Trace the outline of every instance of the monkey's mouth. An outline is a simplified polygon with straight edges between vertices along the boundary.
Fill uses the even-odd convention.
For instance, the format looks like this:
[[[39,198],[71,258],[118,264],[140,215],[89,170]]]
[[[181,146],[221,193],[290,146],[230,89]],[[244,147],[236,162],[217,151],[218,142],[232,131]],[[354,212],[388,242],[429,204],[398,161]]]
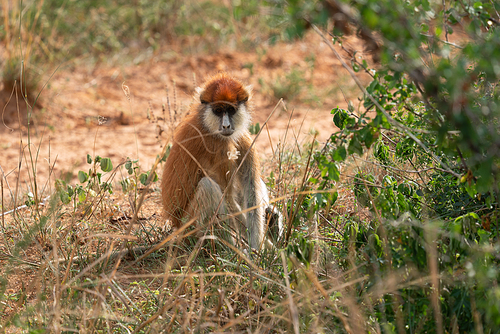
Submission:
[[[234,130],[230,129],[221,129],[220,132],[220,134],[226,137],[227,137],[231,136],[234,132]]]

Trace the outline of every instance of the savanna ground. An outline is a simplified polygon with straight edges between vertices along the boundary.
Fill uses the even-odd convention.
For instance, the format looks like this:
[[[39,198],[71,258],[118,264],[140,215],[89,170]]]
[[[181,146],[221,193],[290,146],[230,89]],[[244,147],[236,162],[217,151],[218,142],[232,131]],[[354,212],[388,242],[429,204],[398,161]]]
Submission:
[[[500,138],[498,128],[500,37],[494,33],[500,19],[500,7],[492,1],[430,3],[424,0],[306,1],[241,1],[74,2],[47,0],[29,2],[3,1],[0,49],[2,63],[0,145],[1,216],[0,225],[0,331],[11,333],[169,333],[173,332],[300,333],[498,333],[500,326],[498,173]],[[162,177],[162,160],[176,125],[189,110],[195,88],[217,71],[225,71],[253,87],[253,134],[271,199],[284,218],[285,232],[274,248],[257,251],[237,248],[222,238],[217,218],[200,239],[193,221],[174,231],[161,216],[159,181]]]

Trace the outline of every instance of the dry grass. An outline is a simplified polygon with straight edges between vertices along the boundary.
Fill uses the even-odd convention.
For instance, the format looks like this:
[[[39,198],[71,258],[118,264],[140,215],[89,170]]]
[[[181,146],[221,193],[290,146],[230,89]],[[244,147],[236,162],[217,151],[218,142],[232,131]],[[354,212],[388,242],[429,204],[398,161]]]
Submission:
[[[277,250],[249,254],[233,247],[210,231],[201,240],[193,237],[194,229],[186,225],[186,229],[172,231],[162,220],[158,182],[146,187],[139,182],[140,168],[130,176],[124,169],[124,162],[107,173],[102,171],[92,155],[91,174],[102,173],[102,177],[83,184],[65,183],[51,175],[47,184],[37,184],[37,143],[29,142],[20,155],[29,174],[18,173],[15,187],[6,186],[8,196],[2,199],[2,238],[0,242],[2,283],[3,298],[1,328],[7,332],[37,330],[51,332],[73,331],[86,332],[238,332],[250,330],[254,332],[302,332],[330,330],[344,330],[355,333],[365,324],[351,288],[365,279],[352,272],[343,273],[334,262],[333,247],[340,241],[343,220],[332,220],[331,214],[344,210],[352,213],[352,195],[344,198],[318,221],[300,216],[301,206],[311,192],[306,180],[316,172],[311,158],[318,145],[314,135],[301,139],[301,130],[290,127],[278,143],[274,143],[273,158],[266,162],[266,175],[272,174],[272,196],[286,219],[287,239],[280,242]],[[167,98],[166,110],[159,111],[150,106],[149,121],[169,136],[180,116],[177,107],[175,86],[172,97]],[[286,251],[286,245],[295,243],[298,234],[307,236],[308,242],[318,244],[309,262],[304,263]],[[291,120],[295,115],[283,104],[277,104]],[[128,87],[124,86],[125,97],[132,108]],[[119,183],[125,179],[129,180],[125,193]],[[112,194],[106,191],[107,183],[115,186]],[[355,317],[346,317],[346,311],[354,312]],[[263,124],[262,136],[266,136],[267,126]],[[2,172],[2,183],[7,182],[7,175]],[[81,198],[77,192],[78,186],[84,190]],[[291,224],[296,219],[301,219],[301,225]],[[139,160],[131,165],[141,167]],[[157,156],[164,156],[161,147]],[[142,170],[152,170],[150,165]]]
[[[75,331],[86,332],[220,332],[224,331],[285,332],[317,331],[323,328],[336,328],[339,317],[345,318],[338,302],[331,299],[332,291],[347,291],[352,283],[344,282],[344,274],[329,262],[306,267],[281,251],[265,251],[249,255],[208,233],[204,239],[193,238],[193,229],[172,231],[162,222],[157,183],[145,188],[136,180],[135,187],[123,193],[118,185],[121,165],[102,175],[100,182],[84,187],[85,199],[79,199],[75,190],[73,199],[67,205],[60,201],[68,194],[67,184],[58,181],[43,199],[39,195],[21,196],[31,189],[41,189],[33,175],[27,179],[17,179],[15,190],[10,188],[8,199],[2,198],[2,238],[0,242],[3,297],[1,327],[7,331],[45,330],[49,332]],[[297,194],[305,179],[310,152],[296,142],[293,148],[282,147],[275,155],[275,174],[279,180],[275,189],[281,206],[291,197],[290,188]],[[34,149],[22,153],[29,169],[36,173],[36,143],[26,143]],[[115,184],[113,193],[109,194],[104,186],[107,182]],[[328,246],[316,255],[329,257]],[[2,182],[7,181],[7,175],[2,174]]]
[[[21,152],[25,167],[32,172],[25,180],[19,173],[15,187],[9,188],[7,199],[2,199],[2,237],[0,241],[0,260],[2,283],[1,329],[7,332],[115,332],[119,333],[226,332],[300,333],[305,332],[381,332],[380,323],[369,319],[374,310],[373,302],[383,294],[397,291],[401,278],[394,272],[391,285],[364,292],[361,301],[356,292],[369,279],[354,268],[345,272],[338,266],[336,248],[342,241],[344,222],[364,217],[358,214],[348,177],[338,186],[341,198],[324,212],[302,212],[302,206],[314,192],[308,183],[309,177],[318,173],[313,164],[312,153],[319,148],[314,135],[301,139],[300,131],[290,126],[278,143],[274,143],[273,156],[266,164],[266,175],[272,174],[268,181],[272,186],[272,195],[284,215],[288,233],[275,250],[249,254],[228,244],[209,230],[203,239],[194,238],[195,229],[187,224],[185,229],[173,231],[162,221],[158,186],[156,182],[145,188],[139,181],[138,174],[128,175],[123,163],[106,173],[93,185],[83,184],[85,196],[80,199],[76,191],[79,184],[69,184],[75,192],[70,202],[63,200],[68,194],[68,185],[51,177],[47,185],[36,184],[37,143],[27,142],[29,149]],[[168,104],[166,113],[151,109],[150,121],[169,135],[176,122]],[[306,261],[300,260],[288,245],[298,245],[301,236],[305,236],[306,243],[314,246],[314,252]],[[131,180],[126,192],[120,191],[119,182],[126,178]],[[107,182],[115,186],[112,194],[106,191]],[[290,120],[294,117],[293,110],[283,110]],[[90,168],[95,172],[102,172],[93,162]],[[355,251],[347,260],[354,263]],[[262,135],[266,135],[267,128],[264,123]],[[2,182],[7,181],[7,175],[2,174]],[[126,99],[131,103],[125,87]],[[141,170],[151,170],[151,165]],[[24,196],[31,191],[33,196]]]
[[[355,222],[362,223],[373,219],[373,213],[357,204],[352,190],[357,172],[364,171],[382,177],[388,173],[368,156],[351,158],[342,168],[342,180],[325,191],[339,191],[336,203],[314,213],[302,207],[316,192],[308,180],[319,173],[313,161],[313,153],[323,148],[315,141],[315,134],[302,139],[300,130],[289,127],[278,143],[270,143],[274,154],[265,163],[265,173],[275,201],[285,218],[288,233],[275,250],[249,254],[218,238],[217,231],[208,230],[204,238],[195,238],[195,228],[187,224],[185,229],[173,231],[162,220],[158,182],[146,187],[139,182],[140,172],[151,170],[153,166],[140,166],[140,160],[131,164],[140,169],[129,175],[123,162],[92,185],[56,181],[52,174],[47,184],[36,184],[37,143],[29,142],[20,154],[25,168],[31,171],[26,178],[19,173],[14,184],[7,185],[8,175],[3,171],[0,179],[7,195],[1,199],[2,210],[0,248],[1,291],[0,330],[7,332],[163,333],[182,332],[235,332],[284,333],[323,332],[355,333],[384,331],[384,322],[379,319],[382,308],[395,314],[397,329],[404,333],[402,302],[397,297],[401,290],[410,287],[424,288],[429,285],[434,292],[429,298],[434,308],[428,317],[441,326],[443,322],[439,305],[439,283],[442,278],[435,261],[431,263],[429,272],[416,274],[390,268],[385,273],[367,258],[367,254],[357,250],[354,244],[345,245],[345,224]],[[165,111],[150,110],[149,121],[170,135],[177,120],[169,108],[177,108],[174,99],[169,99]],[[429,260],[435,257],[434,234],[426,234]],[[305,251],[312,244],[313,253],[303,258],[295,250]],[[75,192],[72,200],[67,202],[68,190],[69,184]],[[126,179],[130,180],[124,193],[119,182]],[[80,198],[75,190],[81,185],[86,196]],[[92,162],[90,169],[100,173],[102,168]],[[283,110],[290,120],[295,116],[293,110]],[[114,185],[112,194],[106,191],[108,182]],[[390,252],[385,252],[384,261],[391,263]],[[266,136],[267,126],[263,123],[261,135]],[[393,302],[380,302],[389,295]],[[367,270],[374,271],[374,277],[368,277]],[[407,166],[401,166],[398,178]],[[164,155],[160,147],[157,156]]]

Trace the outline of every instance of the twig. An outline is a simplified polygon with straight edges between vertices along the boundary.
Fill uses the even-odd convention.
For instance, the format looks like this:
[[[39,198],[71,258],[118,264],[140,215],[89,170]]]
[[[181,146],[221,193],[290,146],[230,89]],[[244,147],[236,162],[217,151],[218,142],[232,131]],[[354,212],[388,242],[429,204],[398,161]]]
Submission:
[[[24,208],[29,207],[25,204],[17,207],[11,210],[4,212],[0,214],[2,218],[2,225],[4,222],[4,217],[14,212]],[[46,197],[38,204],[44,206],[45,204],[45,203],[50,197],[50,195]],[[2,204],[3,202],[3,192],[2,194]],[[2,205],[2,212],[3,210],[3,203]],[[3,185],[3,182],[2,183]]]
[[[300,332],[298,316],[298,311],[296,306],[293,301],[293,296],[291,292],[289,279],[288,278],[288,274],[287,261],[286,261],[284,252],[280,252],[283,264],[284,276],[285,281],[286,285],[286,291],[288,298],[290,310],[290,314],[295,334],[299,334]]]

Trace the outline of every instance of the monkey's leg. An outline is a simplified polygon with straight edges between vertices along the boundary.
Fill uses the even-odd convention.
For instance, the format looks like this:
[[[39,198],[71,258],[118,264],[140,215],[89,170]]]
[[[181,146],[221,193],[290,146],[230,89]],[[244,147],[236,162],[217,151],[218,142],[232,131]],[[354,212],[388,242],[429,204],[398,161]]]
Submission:
[[[258,250],[263,247],[269,250],[276,248],[271,240],[278,241],[283,232],[283,219],[277,208],[273,205],[269,205],[269,197],[266,185],[260,178],[253,183],[250,177],[247,181],[247,191],[244,196],[244,203],[248,209],[252,207],[256,208],[248,212],[246,217],[245,226],[251,248]],[[271,239],[266,236],[266,231],[270,233]]]
[[[246,213],[246,219],[245,223],[246,233],[250,247],[259,251],[264,242],[265,237],[264,232],[264,207],[265,203],[264,202],[266,194],[262,191],[266,191],[265,186],[259,177],[257,180],[255,173],[250,164],[247,164],[242,173],[243,177],[242,181],[243,189],[243,209],[255,208]]]
[[[211,222],[214,215],[218,216],[217,222],[222,221],[230,222],[234,229],[236,224],[233,218],[227,218],[229,213],[227,202],[224,198],[221,204],[221,201],[223,194],[219,185],[212,179],[208,177],[204,177],[199,182],[193,198],[190,202],[187,212],[187,217],[191,218],[195,217],[199,217],[198,219],[201,230],[201,234],[205,234],[204,227]],[[232,237],[225,237],[230,242],[234,244],[234,241]],[[231,231],[227,231],[226,235],[232,236]]]

